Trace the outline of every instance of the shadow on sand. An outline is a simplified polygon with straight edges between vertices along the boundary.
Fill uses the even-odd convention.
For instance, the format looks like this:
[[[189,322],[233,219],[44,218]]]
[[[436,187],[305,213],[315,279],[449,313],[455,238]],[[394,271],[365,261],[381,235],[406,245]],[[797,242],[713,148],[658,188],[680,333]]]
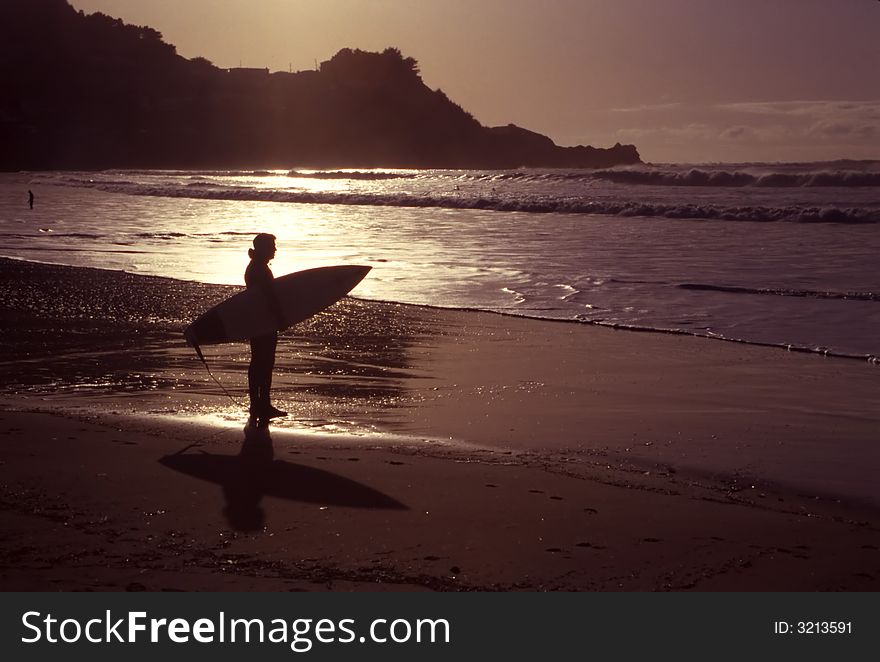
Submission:
[[[360,483],[327,471],[274,459],[274,450],[268,427],[256,427],[249,423],[244,430],[244,441],[238,456],[200,452],[187,453],[193,446],[189,446],[174,454],[163,457],[159,461],[162,465],[185,474],[221,485],[226,502],[223,513],[232,527],[240,531],[253,531],[264,527],[265,515],[260,503],[265,495],[279,498],[316,504],[357,508],[407,510],[406,506],[391,497]]]

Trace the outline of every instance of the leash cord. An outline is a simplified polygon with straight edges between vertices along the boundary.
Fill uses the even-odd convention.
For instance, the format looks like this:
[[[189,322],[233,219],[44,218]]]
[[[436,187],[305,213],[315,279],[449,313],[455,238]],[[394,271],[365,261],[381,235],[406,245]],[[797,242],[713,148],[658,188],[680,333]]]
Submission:
[[[208,373],[213,380],[230,399],[235,404],[240,407],[244,407],[245,405],[234,397],[225,387],[213,373],[210,368],[207,361],[202,352],[198,344],[193,343],[193,346],[199,358],[204,365]]]

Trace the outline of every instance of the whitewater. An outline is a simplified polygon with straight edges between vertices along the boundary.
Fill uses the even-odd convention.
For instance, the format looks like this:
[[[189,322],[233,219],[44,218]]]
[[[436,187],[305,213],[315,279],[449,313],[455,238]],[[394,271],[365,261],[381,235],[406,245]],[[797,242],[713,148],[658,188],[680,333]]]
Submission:
[[[0,254],[12,258],[112,269],[207,282],[240,284],[250,240],[256,232],[271,232],[279,238],[275,274],[327,264],[362,263],[375,267],[355,295],[404,303],[472,309],[645,330],[683,333],[871,360],[880,354],[880,161],[841,161],[805,164],[648,165],[602,170],[525,169],[496,171],[372,169],[170,170],[17,173],[0,175]],[[27,209],[27,189],[36,193],[35,209]]]

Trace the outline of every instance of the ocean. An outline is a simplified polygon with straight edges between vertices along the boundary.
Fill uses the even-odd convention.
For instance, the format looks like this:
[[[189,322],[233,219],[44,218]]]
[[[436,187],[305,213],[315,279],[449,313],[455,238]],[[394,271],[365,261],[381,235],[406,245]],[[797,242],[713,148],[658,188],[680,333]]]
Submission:
[[[315,170],[300,168],[273,170],[131,171],[7,173],[0,176],[0,255],[42,262],[111,269],[213,283],[241,284],[251,238],[258,232],[271,232],[279,238],[274,274],[330,264],[369,264],[374,269],[353,295],[364,298],[703,336],[877,361],[880,343],[880,160],[799,164],[648,165],[604,170]],[[27,208],[27,189],[36,195],[34,210]]]

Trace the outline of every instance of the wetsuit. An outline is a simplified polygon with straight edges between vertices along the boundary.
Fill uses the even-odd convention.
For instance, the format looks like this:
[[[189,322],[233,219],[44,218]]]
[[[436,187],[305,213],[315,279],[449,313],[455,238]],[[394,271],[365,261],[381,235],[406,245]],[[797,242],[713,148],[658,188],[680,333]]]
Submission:
[[[278,332],[273,332],[250,339],[251,359],[248,371],[248,378],[251,413],[259,415],[266,412],[270,405],[269,393],[271,388],[277,342]],[[245,282],[248,289],[257,288],[263,290],[269,299],[270,310],[277,308],[272,290],[272,283],[274,277],[267,263],[252,260],[245,271]]]

